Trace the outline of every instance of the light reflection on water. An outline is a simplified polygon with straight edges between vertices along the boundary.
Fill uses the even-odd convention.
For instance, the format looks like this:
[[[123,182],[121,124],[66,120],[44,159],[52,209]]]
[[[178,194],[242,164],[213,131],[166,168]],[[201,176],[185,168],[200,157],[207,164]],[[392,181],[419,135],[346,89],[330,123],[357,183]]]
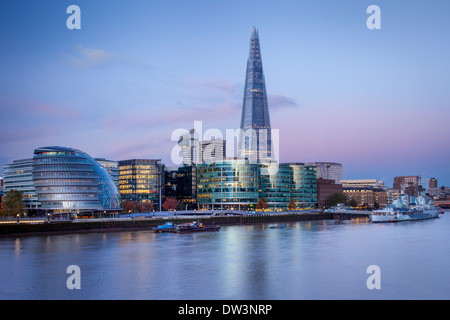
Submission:
[[[250,299],[450,299],[450,278],[447,271],[450,266],[450,248],[448,231],[450,226],[450,214],[444,214],[441,219],[393,224],[371,224],[363,220],[346,221],[342,223],[331,221],[298,222],[285,229],[270,229],[268,224],[245,226],[225,226],[218,232],[190,234],[156,234],[150,231],[132,231],[0,238],[0,299]],[[374,264],[381,267],[381,290],[370,290],[366,288],[367,267]],[[70,290],[65,286],[68,275],[65,271],[69,265],[78,265],[81,270],[81,290]]]

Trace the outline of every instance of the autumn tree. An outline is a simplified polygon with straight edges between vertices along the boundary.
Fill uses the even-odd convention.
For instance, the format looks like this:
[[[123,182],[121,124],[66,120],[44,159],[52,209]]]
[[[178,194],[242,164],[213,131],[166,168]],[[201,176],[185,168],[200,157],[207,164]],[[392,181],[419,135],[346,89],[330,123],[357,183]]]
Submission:
[[[256,204],[256,209],[261,210],[261,209],[264,210],[268,208],[268,206],[266,202],[265,198],[260,198],[257,205]]]
[[[296,203],[293,197],[292,198],[291,196],[290,201],[288,205],[288,210],[295,210],[297,207]]]
[[[162,206],[164,209],[169,211],[171,210],[175,210],[177,205],[177,200],[173,198],[166,198],[166,199]]]

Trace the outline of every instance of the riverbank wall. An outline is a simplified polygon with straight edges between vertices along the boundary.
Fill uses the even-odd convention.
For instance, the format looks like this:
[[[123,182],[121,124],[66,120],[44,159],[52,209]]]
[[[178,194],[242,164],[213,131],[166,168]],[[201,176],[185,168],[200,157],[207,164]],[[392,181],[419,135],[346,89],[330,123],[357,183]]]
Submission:
[[[230,215],[187,217],[159,218],[141,218],[119,219],[87,219],[72,221],[42,221],[39,223],[20,223],[14,222],[6,224],[0,224],[0,236],[54,233],[93,232],[129,230],[152,230],[152,228],[169,221],[178,224],[196,221],[206,224],[214,223],[221,226],[232,225],[239,225],[265,223],[281,223],[301,221],[324,220],[328,220],[333,219],[333,214],[329,213],[310,213],[306,214],[280,214],[272,215],[268,214],[256,215],[244,215],[240,216]]]

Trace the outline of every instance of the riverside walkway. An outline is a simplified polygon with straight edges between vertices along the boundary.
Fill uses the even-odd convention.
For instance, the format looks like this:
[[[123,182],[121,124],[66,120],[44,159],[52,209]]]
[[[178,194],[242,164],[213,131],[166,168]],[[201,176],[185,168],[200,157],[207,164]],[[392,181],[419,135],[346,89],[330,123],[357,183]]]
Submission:
[[[75,232],[116,230],[129,229],[151,229],[170,220],[179,223],[198,221],[205,223],[209,222],[221,225],[232,225],[247,224],[302,221],[319,220],[332,220],[334,215],[330,212],[310,212],[306,211],[280,212],[249,213],[245,211],[217,210],[210,210],[208,211],[188,211],[172,212],[154,213],[121,215],[113,218],[99,218],[68,220],[50,220],[42,218],[12,220],[0,220],[0,235],[6,235],[40,233]]]

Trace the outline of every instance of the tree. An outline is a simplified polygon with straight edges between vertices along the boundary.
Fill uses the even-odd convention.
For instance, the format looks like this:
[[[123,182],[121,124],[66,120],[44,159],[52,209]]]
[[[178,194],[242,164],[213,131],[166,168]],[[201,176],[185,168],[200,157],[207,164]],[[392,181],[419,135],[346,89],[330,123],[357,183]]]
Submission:
[[[256,209],[261,210],[261,209],[263,210],[268,208],[268,206],[266,202],[265,198],[260,198],[257,205],[256,204]]]
[[[335,193],[331,195],[328,200],[330,206],[335,206],[340,203],[346,204],[347,202],[347,198],[345,194],[343,193]]]
[[[166,199],[162,206],[165,210],[175,210],[177,205],[177,200],[173,198],[166,198]]]
[[[177,210],[181,211],[186,210],[186,204],[184,203],[185,202],[179,201],[176,206],[176,210]]]
[[[358,206],[358,202],[354,199],[352,199],[351,201],[350,199],[349,205],[352,207],[357,207]]]
[[[123,200],[123,211],[126,213],[130,213],[135,211],[136,207],[136,205],[135,201],[129,200]]]
[[[25,212],[26,210],[25,203],[24,205],[23,198],[23,191],[12,190],[8,192],[7,192],[4,198],[3,205],[4,203],[4,213],[7,215],[12,216],[16,216],[21,214]]]
[[[294,210],[298,207],[297,206],[295,201],[292,196],[290,199],[290,201],[288,205],[288,210]]]
[[[140,209],[143,210],[139,212],[150,212],[156,209],[152,201],[150,200],[146,200],[141,203],[140,204]]]

